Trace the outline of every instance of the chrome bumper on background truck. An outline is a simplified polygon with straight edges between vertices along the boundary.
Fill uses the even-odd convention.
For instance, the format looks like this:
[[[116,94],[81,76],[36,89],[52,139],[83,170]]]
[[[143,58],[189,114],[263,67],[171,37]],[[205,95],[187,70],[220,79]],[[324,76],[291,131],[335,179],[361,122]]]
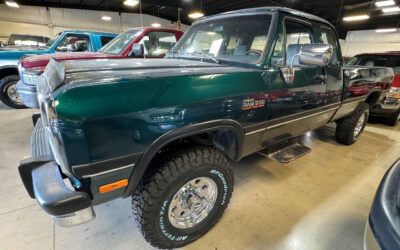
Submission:
[[[371,115],[378,117],[387,117],[394,113],[395,112],[400,109],[400,100],[395,98],[387,98],[386,96],[382,98],[381,98],[377,104],[373,107],[370,109]]]
[[[21,80],[19,80],[16,85],[16,86],[18,93],[23,101],[25,106],[32,108],[39,108],[39,105],[37,97],[37,89],[35,85],[30,85],[26,84]]]
[[[48,213],[53,219],[58,226],[72,226],[87,222],[95,218],[95,214],[92,206],[90,197],[87,193],[75,191],[67,186],[63,179],[59,168],[52,155],[42,122],[38,120],[33,132],[31,139],[31,158],[25,159],[20,162],[18,167],[21,178],[30,196],[36,199],[42,209]]]
[[[400,160],[399,158],[386,173],[380,184],[372,204],[368,222],[366,226],[364,241],[364,250],[387,249],[400,249],[400,194],[399,190],[400,176]]]

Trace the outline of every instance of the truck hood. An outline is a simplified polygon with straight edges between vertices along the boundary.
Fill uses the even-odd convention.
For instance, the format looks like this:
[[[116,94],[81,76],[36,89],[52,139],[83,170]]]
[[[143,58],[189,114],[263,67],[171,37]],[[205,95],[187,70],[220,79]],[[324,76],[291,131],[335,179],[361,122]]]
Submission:
[[[182,76],[204,75],[206,77],[215,77],[216,75],[234,73],[259,71],[259,68],[238,66],[227,64],[220,64],[198,61],[200,60],[176,59],[127,59],[123,60],[119,59],[100,59],[96,60],[63,61],[58,63],[64,68],[64,82],[60,85],[68,85],[67,89],[84,85],[102,84],[128,80]]]
[[[45,67],[49,62],[51,58],[57,61],[74,60],[84,60],[97,59],[116,58],[120,58],[123,56],[117,55],[108,54],[97,52],[65,52],[63,53],[57,53],[40,55],[24,58],[21,63],[24,68],[35,69],[35,70],[44,71]]]

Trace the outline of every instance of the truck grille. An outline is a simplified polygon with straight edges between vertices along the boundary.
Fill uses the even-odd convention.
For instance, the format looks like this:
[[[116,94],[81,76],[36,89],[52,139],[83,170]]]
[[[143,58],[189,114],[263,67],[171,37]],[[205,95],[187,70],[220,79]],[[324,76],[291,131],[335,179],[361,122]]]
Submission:
[[[47,155],[51,155],[51,152],[48,140],[48,137],[46,136],[46,132],[42,122],[41,118],[39,118],[33,131],[31,138],[31,155],[32,157],[37,156]]]

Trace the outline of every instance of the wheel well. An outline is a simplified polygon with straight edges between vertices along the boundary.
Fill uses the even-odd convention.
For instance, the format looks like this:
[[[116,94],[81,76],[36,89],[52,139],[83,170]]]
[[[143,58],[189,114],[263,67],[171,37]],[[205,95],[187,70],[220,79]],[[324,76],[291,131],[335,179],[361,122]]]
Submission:
[[[166,152],[170,152],[177,149],[186,148],[189,146],[200,145],[211,146],[216,148],[225,154],[231,161],[235,161],[238,156],[239,152],[239,147],[238,138],[234,132],[228,129],[219,129],[212,131],[191,135],[174,140],[170,142],[161,148],[157,153],[157,155],[163,154]]]
[[[7,76],[12,75],[18,75],[18,69],[15,67],[10,67],[8,68],[4,68],[0,69],[0,80]]]
[[[370,107],[373,107],[376,103],[377,105],[378,99],[379,101],[380,93],[378,92],[374,92],[370,94],[367,98],[365,102],[368,104],[369,104]]]

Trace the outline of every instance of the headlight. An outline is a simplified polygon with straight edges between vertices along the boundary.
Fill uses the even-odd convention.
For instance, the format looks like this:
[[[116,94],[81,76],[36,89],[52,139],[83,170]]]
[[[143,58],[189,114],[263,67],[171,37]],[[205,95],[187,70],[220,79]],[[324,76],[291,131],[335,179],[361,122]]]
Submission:
[[[30,85],[37,86],[38,82],[39,76],[41,72],[33,70],[28,70],[22,67],[20,63],[18,67],[20,77],[23,83]]]
[[[398,87],[391,87],[389,93],[394,94],[400,94],[400,88]]]

